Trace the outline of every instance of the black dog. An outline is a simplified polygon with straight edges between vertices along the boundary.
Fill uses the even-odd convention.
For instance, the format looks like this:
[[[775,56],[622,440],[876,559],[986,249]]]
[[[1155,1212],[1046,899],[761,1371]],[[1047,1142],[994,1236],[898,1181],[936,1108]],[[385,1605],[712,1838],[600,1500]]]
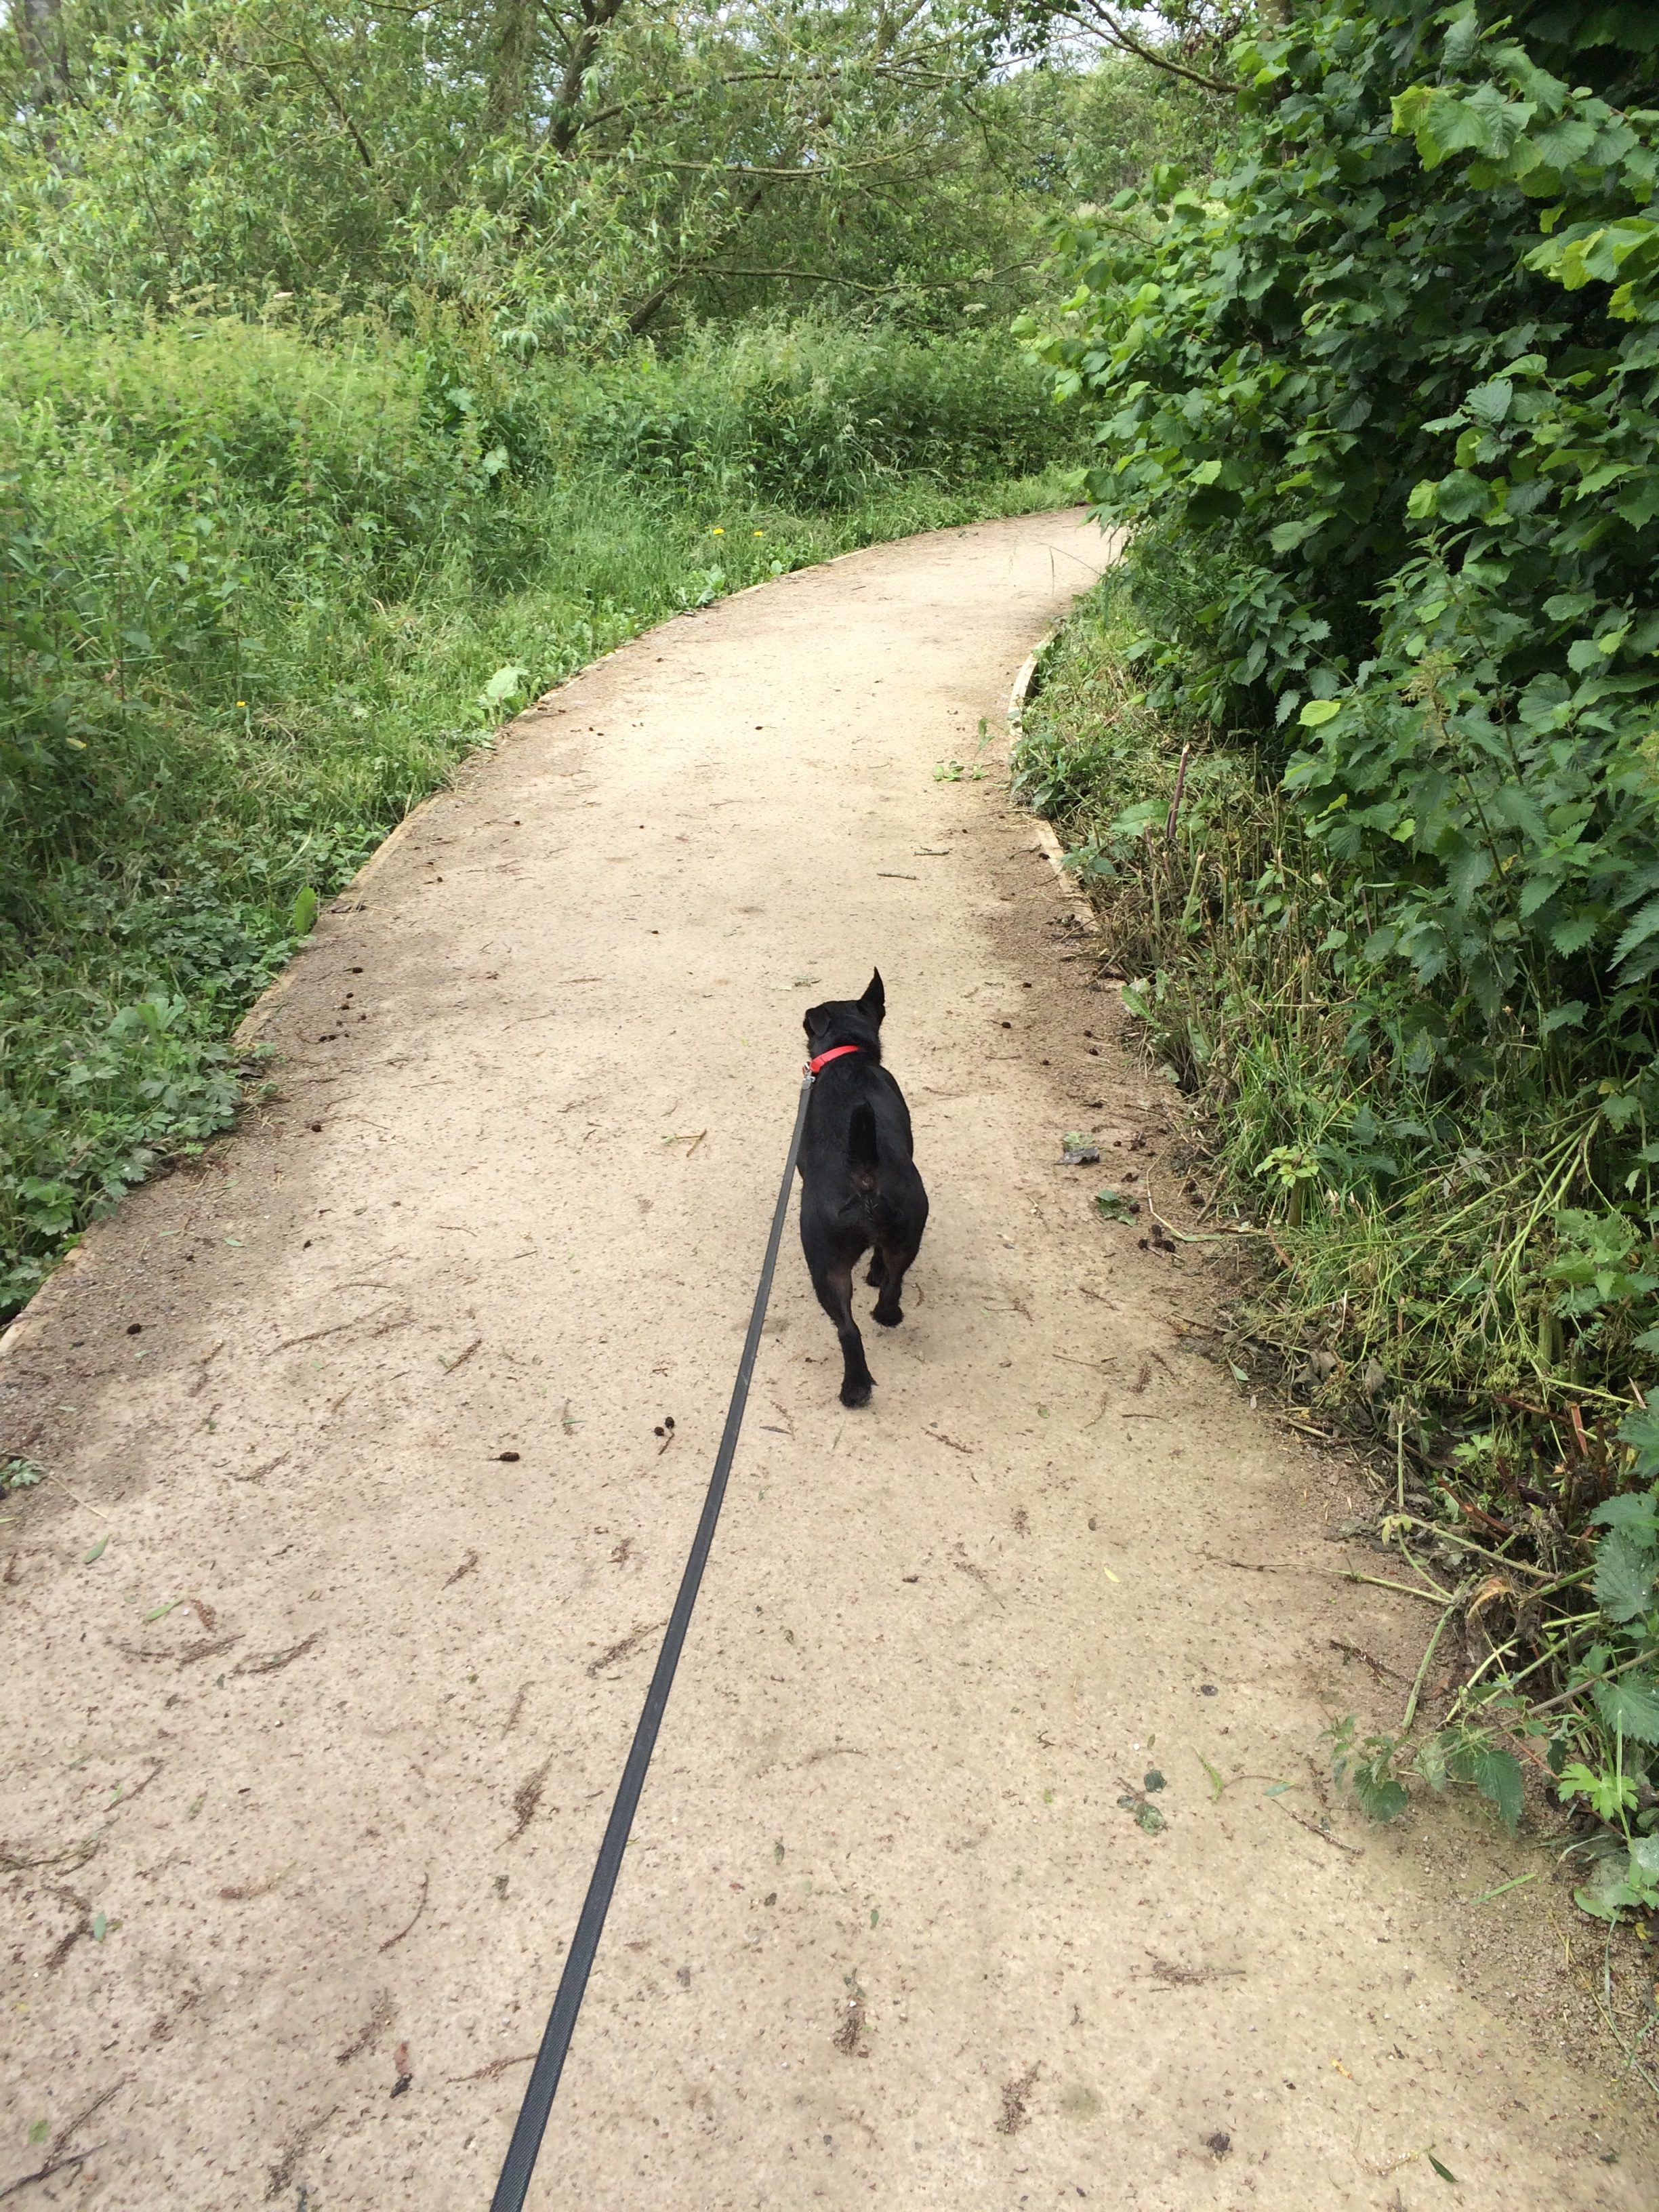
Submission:
[[[859,1001],[830,1001],[808,1009],[804,1020],[815,1080],[808,1105],[799,1162],[803,1184],[799,1230],[815,1294],[837,1329],[845,1361],[840,1401],[849,1408],[866,1404],[873,1384],[852,1309],[853,1268],[866,1250],[875,1248],[866,1281],[881,1291],[873,1317],[884,1327],[896,1327],[902,1318],[900,1299],[903,1277],[917,1255],[928,1212],[927,1194],[914,1164],[910,1118],[899,1085],[881,1064],[879,1030],[884,1011],[884,988],[878,971]]]

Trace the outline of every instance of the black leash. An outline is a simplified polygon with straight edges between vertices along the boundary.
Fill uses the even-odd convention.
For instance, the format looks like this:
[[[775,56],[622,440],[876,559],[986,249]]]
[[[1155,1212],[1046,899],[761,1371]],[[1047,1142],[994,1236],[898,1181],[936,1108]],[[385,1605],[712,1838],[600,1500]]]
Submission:
[[[802,1083],[795,1121],[753,1308],[726,1422],[700,1520],[551,2010],[492,2201],[491,2212],[521,2212],[594,1959],[712,1543],[738,1438],[783,1231],[812,1081],[809,1072]]]

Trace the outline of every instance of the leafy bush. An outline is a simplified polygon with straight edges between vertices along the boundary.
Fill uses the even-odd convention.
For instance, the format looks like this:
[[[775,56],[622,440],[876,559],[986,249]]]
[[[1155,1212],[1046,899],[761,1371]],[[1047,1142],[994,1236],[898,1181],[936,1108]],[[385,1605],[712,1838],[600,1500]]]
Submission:
[[[1064,232],[1058,252],[1078,286],[1072,323],[1041,349],[1095,412],[1102,451],[1091,489],[1113,519],[1179,520],[1214,585],[1145,648],[1164,696],[1217,724],[1279,732],[1285,786],[1335,865],[1359,869],[1379,890],[1366,964],[1407,963],[1419,994],[1389,1043],[1423,1066],[1516,1017],[1534,1037],[1599,1024],[1606,1050],[1632,1072],[1652,1057],[1637,988],[1659,959],[1652,732],[1659,610],[1649,605],[1659,544],[1659,474],[1648,384],[1659,319],[1659,230],[1640,212],[1653,185],[1658,86],[1643,49],[1534,8],[1559,33],[1505,38],[1496,9],[1416,4],[1328,7],[1238,54],[1253,112],[1237,167],[1206,191],[1187,189]],[[1602,81],[1598,94],[1570,88],[1586,70]]]
[[[1645,1224],[1599,1196],[1584,1167],[1609,1140],[1603,1097],[1579,1084],[1560,1040],[1464,1057],[1457,1072],[1355,1044],[1355,942],[1369,931],[1364,889],[1334,869],[1257,745],[1219,744],[1203,726],[1176,726],[1151,706],[1131,654],[1146,613],[1127,578],[1110,575],[1050,656],[1019,759],[1021,793],[1065,825],[1075,868],[1104,908],[1114,957],[1157,1055],[1213,1116],[1215,1166],[1248,1218],[1265,1219],[1290,1271],[1252,1310],[1252,1327],[1297,1371],[1313,1356],[1334,1361],[1323,1396],[1368,1404],[1357,1379],[1370,1371],[1417,1405],[1425,1437],[1447,1420],[1486,1419],[1500,1396],[1579,1403],[1593,1425],[1629,1404],[1626,1379],[1650,1359]],[[1416,993],[1386,972],[1366,985],[1394,1019],[1404,1020]]]

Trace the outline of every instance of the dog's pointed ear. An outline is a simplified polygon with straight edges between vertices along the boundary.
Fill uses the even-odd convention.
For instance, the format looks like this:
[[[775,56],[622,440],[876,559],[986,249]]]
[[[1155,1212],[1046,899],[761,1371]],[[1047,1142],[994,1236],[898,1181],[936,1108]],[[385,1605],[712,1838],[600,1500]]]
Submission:
[[[860,1007],[879,1024],[884,1014],[884,990],[879,970],[872,970],[872,980],[859,1002]]]

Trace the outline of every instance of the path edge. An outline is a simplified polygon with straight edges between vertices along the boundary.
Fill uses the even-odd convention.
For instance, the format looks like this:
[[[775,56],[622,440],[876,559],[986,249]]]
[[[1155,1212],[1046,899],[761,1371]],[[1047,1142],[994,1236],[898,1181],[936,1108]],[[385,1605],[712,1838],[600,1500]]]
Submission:
[[[1014,678],[1006,714],[1009,730],[1009,769],[1012,780],[1015,752],[1023,733],[1024,716],[1036,690],[1044,662],[1066,624],[1064,617],[1039,638]],[[1081,929],[1092,937],[1100,935],[1098,915],[1082,893],[1075,875],[1066,868],[1065,852],[1047,817],[1024,808],[1029,814],[1037,838],[1037,848],[1047,860],[1064,894],[1068,909]],[[1125,532],[1108,532],[1107,568],[1121,560],[1126,539]]]

